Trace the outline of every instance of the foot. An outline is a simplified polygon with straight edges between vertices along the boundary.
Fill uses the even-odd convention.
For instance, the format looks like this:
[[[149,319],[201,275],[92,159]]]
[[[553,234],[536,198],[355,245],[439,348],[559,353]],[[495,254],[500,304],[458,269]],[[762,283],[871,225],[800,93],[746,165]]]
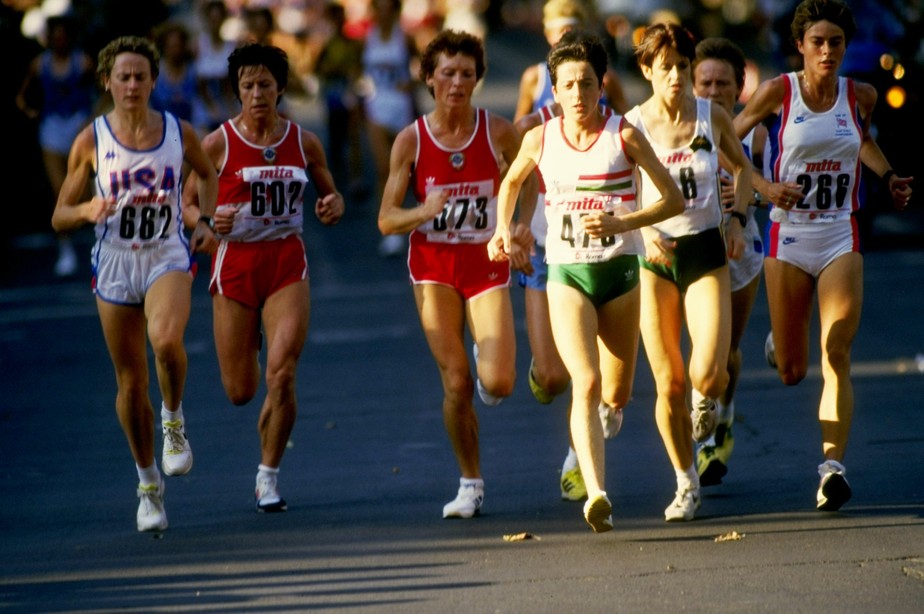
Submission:
[[[159,478],[159,483],[150,485],[139,485],[137,491],[139,502],[136,518],[138,532],[153,531],[161,531],[167,529],[168,523],[163,501],[165,489],[163,479]]]
[[[484,489],[483,485],[464,484],[466,485],[460,485],[456,498],[452,501],[446,504],[443,509],[443,518],[459,518],[468,519],[480,515],[480,513],[484,498]]]
[[[818,472],[821,477],[819,486],[816,496],[818,511],[837,511],[851,498],[852,494],[851,488],[845,478],[846,470],[842,464],[833,460],[828,460],[818,466]]]
[[[612,506],[604,491],[585,503],[584,512],[585,520],[591,527],[595,533],[602,533],[613,529],[612,514]]]
[[[704,442],[712,436],[716,429],[717,423],[716,404],[714,399],[702,396],[701,394],[694,390],[693,397],[693,406],[691,414],[694,441],[698,443]]]
[[[715,442],[715,455],[727,466],[734,447],[734,439],[732,431],[732,422],[718,422],[714,438]]]
[[[475,364],[476,380],[476,388],[478,396],[485,405],[492,407],[499,405],[504,399],[503,397],[494,396],[485,389],[481,381],[477,376],[477,367],[479,352],[477,344],[473,344],[473,355]]]
[[[382,237],[379,246],[379,254],[384,258],[396,257],[405,252],[405,245],[403,235],[390,234]]]
[[[76,253],[72,245],[68,242],[60,245],[59,251],[59,255],[54,268],[55,275],[59,277],[67,277],[72,275],[76,272],[78,265]]]
[[[671,504],[665,509],[665,518],[667,522],[682,521],[689,521],[693,519],[696,511],[700,508],[701,500],[699,488],[688,487],[682,490],[679,490],[675,493],[675,497]]]
[[[587,492],[584,480],[579,466],[575,466],[572,469],[562,472],[560,483],[562,500],[573,501],[579,501],[587,498]]]
[[[775,354],[775,347],[772,330],[768,334],[765,343],[765,358],[768,364],[771,368],[776,369],[777,365]]]
[[[705,445],[700,447],[697,452],[696,459],[697,470],[701,487],[713,486],[721,483],[722,479],[727,473],[727,467],[723,461],[718,457],[715,446]]]
[[[601,402],[598,408],[603,429],[605,439],[609,440],[617,436],[621,429],[623,421],[623,411],[621,408],[617,409],[603,402]]]
[[[255,492],[256,508],[257,512],[270,513],[282,512],[287,510],[287,506],[286,502],[279,494],[277,488],[277,475],[260,472],[257,475]]]
[[[540,386],[535,377],[534,372],[534,361],[531,361],[528,373],[528,381],[531,392],[538,402],[545,405],[552,403],[555,397]]]
[[[185,425],[183,420],[176,420],[172,421],[164,421],[162,426],[163,438],[162,468],[165,475],[172,476],[183,475],[189,472],[193,464],[193,456],[185,431]]]

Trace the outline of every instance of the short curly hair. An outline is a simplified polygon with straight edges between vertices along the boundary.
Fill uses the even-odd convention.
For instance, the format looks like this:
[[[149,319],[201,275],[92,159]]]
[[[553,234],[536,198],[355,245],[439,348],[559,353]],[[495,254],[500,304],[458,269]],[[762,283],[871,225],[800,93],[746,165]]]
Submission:
[[[149,39],[137,36],[122,36],[113,40],[100,50],[97,60],[97,77],[101,85],[105,86],[105,82],[112,72],[117,56],[123,53],[134,53],[145,57],[150,65],[152,79],[158,79],[160,55],[154,43]]]
[[[424,82],[435,73],[440,53],[451,57],[460,54],[475,59],[476,78],[479,82],[483,77],[487,68],[486,63],[484,45],[481,39],[466,32],[448,29],[440,32],[427,46],[421,58],[419,73],[420,80]],[[428,90],[431,96],[435,95],[432,88],[428,86]]]

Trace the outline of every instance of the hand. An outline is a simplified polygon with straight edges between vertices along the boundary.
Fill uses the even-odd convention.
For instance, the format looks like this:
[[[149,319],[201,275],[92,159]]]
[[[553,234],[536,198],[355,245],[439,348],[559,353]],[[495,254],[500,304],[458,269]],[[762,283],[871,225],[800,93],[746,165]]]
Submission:
[[[498,227],[494,234],[488,242],[487,247],[489,259],[493,262],[498,262],[507,261],[509,257],[510,241],[510,234],[508,229]]]
[[[769,192],[769,196],[772,203],[779,208],[789,211],[801,201],[803,195],[802,190],[800,185],[795,183],[772,183]]]
[[[734,206],[734,198],[735,194],[734,181],[723,174],[720,174],[721,194],[721,202],[725,211],[730,211]]]
[[[744,230],[740,223],[736,218],[731,218],[726,226],[725,241],[726,239],[727,254],[729,258],[737,260],[743,256],[746,248],[746,243],[744,235]]]
[[[531,232],[528,224],[518,224],[514,224],[513,231],[509,236],[508,255],[511,265],[514,270],[520,271],[527,275],[531,275],[533,271],[531,256],[533,252],[534,238]]]
[[[420,209],[425,221],[429,221],[441,214],[447,202],[449,195],[449,191],[441,189],[437,189],[427,193],[424,203],[420,205]]]
[[[615,235],[623,232],[623,225],[618,216],[608,214],[602,211],[597,211],[586,215],[581,218],[584,230],[591,237],[597,239]]]
[[[646,253],[646,261],[655,264],[666,266],[671,266],[674,259],[674,251],[676,248],[676,241],[659,236],[645,241]]]
[[[199,253],[214,254],[217,249],[219,243],[214,231],[207,224],[200,222],[194,227],[190,240],[191,253]]]
[[[214,227],[215,234],[225,235],[230,233],[233,228],[234,219],[237,209],[231,206],[227,206],[217,209],[213,217]]]
[[[904,210],[908,204],[912,193],[911,184],[913,177],[901,177],[893,176],[889,182],[889,186],[890,194],[892,198],[894,207],[899,210]]]
[[[345,206],[342,196],[338,192],[334,192],[318,199],[315,208],[315,213],[319,220],[326,225],[334,225],[338,223],[344,214]]]
[[[95,224],[103,221],[107,218],[112,216],[118,211],[118,207],[114,198],[110,196],[106,198],[99,196],[95,196],[88,202],[87,213],[88,221]]]

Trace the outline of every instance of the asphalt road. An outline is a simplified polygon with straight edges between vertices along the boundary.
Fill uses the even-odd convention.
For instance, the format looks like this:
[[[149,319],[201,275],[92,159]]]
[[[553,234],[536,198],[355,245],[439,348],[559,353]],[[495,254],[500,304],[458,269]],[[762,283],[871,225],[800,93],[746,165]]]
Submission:
[[[693,523],[666,524],[662,512],[673,496],[674,476],[654,425],[652,379],[642,352],[633,396],[622,433],[607,445],[608,490],[614,505],[615,531],[594,535],[583,521],[580,504],[559,501],[558,472],[568,443],[563,403],[539,406],[524,380],[529,361],[520,288],[511,289],[518,315],[518,382],[515,394],[496,409],[479,406],[486,499],[483,516],[467,521],[441,519],[442,505],[456,494],[458,472],[441,424],[439,379],[417,320],[404,262],[377,256],[376,202],[351,202],[344,222],[332,229],[306,223],[312,282],[312,324],[297,378],[300,416],[282,466],[279,486],[290,507],[285,514],[261,515],[253,510],[252,490],[259,455],[256,426],[259,401],[234,409],[222,394],[213,347],[205,261],[193,289],[193,314],[186,337],[190,364],[185,409],[196,464],[188,476],[168,478],[166,496],[170,528],[161,534],[139,534],[134,527],[136,472],[113,411],[114,382],[88,283],[89,273],[62,282],[50,276],[54,253],[42,239],[22,239],[8,258],[13,272],[0,289],[0,610],[27,612],[115,611],[622,612],[819,612],[921,612],[924,601],[924,421],[920,413],[924,387],[924,328],[924,250],[901,241],[866,254],[864,321],[852,355],[856,413],[846,465],[855,496],[838,514],[813,509],[821,442],[815,414],[822,384],[816,367],[799,387],[785,388],[762,360],[769,315],[761,291],[744,343],[745,365],[737,400],[736,446],[724,484],[706,490],[702,508]],[[86,265],[90,235],[76,236]],[[531,539],[508,541],[504,537],[526,533]],[[716,541],[736,531],[740,540]]]

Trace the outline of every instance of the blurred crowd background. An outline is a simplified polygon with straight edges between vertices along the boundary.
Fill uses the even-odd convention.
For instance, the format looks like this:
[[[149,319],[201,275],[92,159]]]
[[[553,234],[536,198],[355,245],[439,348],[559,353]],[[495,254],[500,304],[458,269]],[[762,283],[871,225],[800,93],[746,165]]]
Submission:
[[[356,101],[366,94],[360,62],[361,43],[373,24],[374,0],[0,0],[0,54],[8,68],[2,87],[6,152],[4,168],[5,207],[10,211],[0,237],[7,250],[29,242],[21,237],[49,237],[55,189],[44,166],[38,135],[43,108],[52,106],[38,79],[28,78],[36,57],[56,44],[83,51],[91,61],[110,39],[127,34],[150,36],[164,55],[155,103],[189,120],[204,134],[238,110],[223,79],[228,49],[251,39],[275,44],[288,51],[293,72],[287,98],[305,105],[330,106],[329,91],[338,90],[338,104],[360,108]],[[789,40],[789,26],[796,0],[585,0],[590,19],[608,45],[614,67],[629,80],[639,76],[632,54],[634,40],[648,23],[667,20],[680,22],[698,37],[725,36],[739,44],[753,63],[745,98],[761,80],[799,67],[799,58]],[[881,94],[874,119],[877,138],[900,174],[915,174],[922,179],[920,156],[909,152],[922,141],[921,70],[924,61],[924,0],[847,0],[857,19],[858,33],[850,45],[842,73],[873,83]],[[499,36],[514,46],[517,40],[541,41],[543,0],[394,0],[400,11],[400,25],[420,50],[440,28],[462,29],[490,39]],[[339,187],[374,201],[368,185],[355,182],[349,164],[332,161]],[[57,42],[51,26],[66,22],[69,40]],[[95,86],[92,114],[105,110],[106,99]],[[318,133],[329,144],[352,138],[330,131]],[[515,103],[517,82],[510,79],[511,106]],[[511,67],[511,74],[519,75],[526,65]],[[57,271],[61,277],[75,273],[70,269]],[[489,65],[506,59],[489,56]]]

